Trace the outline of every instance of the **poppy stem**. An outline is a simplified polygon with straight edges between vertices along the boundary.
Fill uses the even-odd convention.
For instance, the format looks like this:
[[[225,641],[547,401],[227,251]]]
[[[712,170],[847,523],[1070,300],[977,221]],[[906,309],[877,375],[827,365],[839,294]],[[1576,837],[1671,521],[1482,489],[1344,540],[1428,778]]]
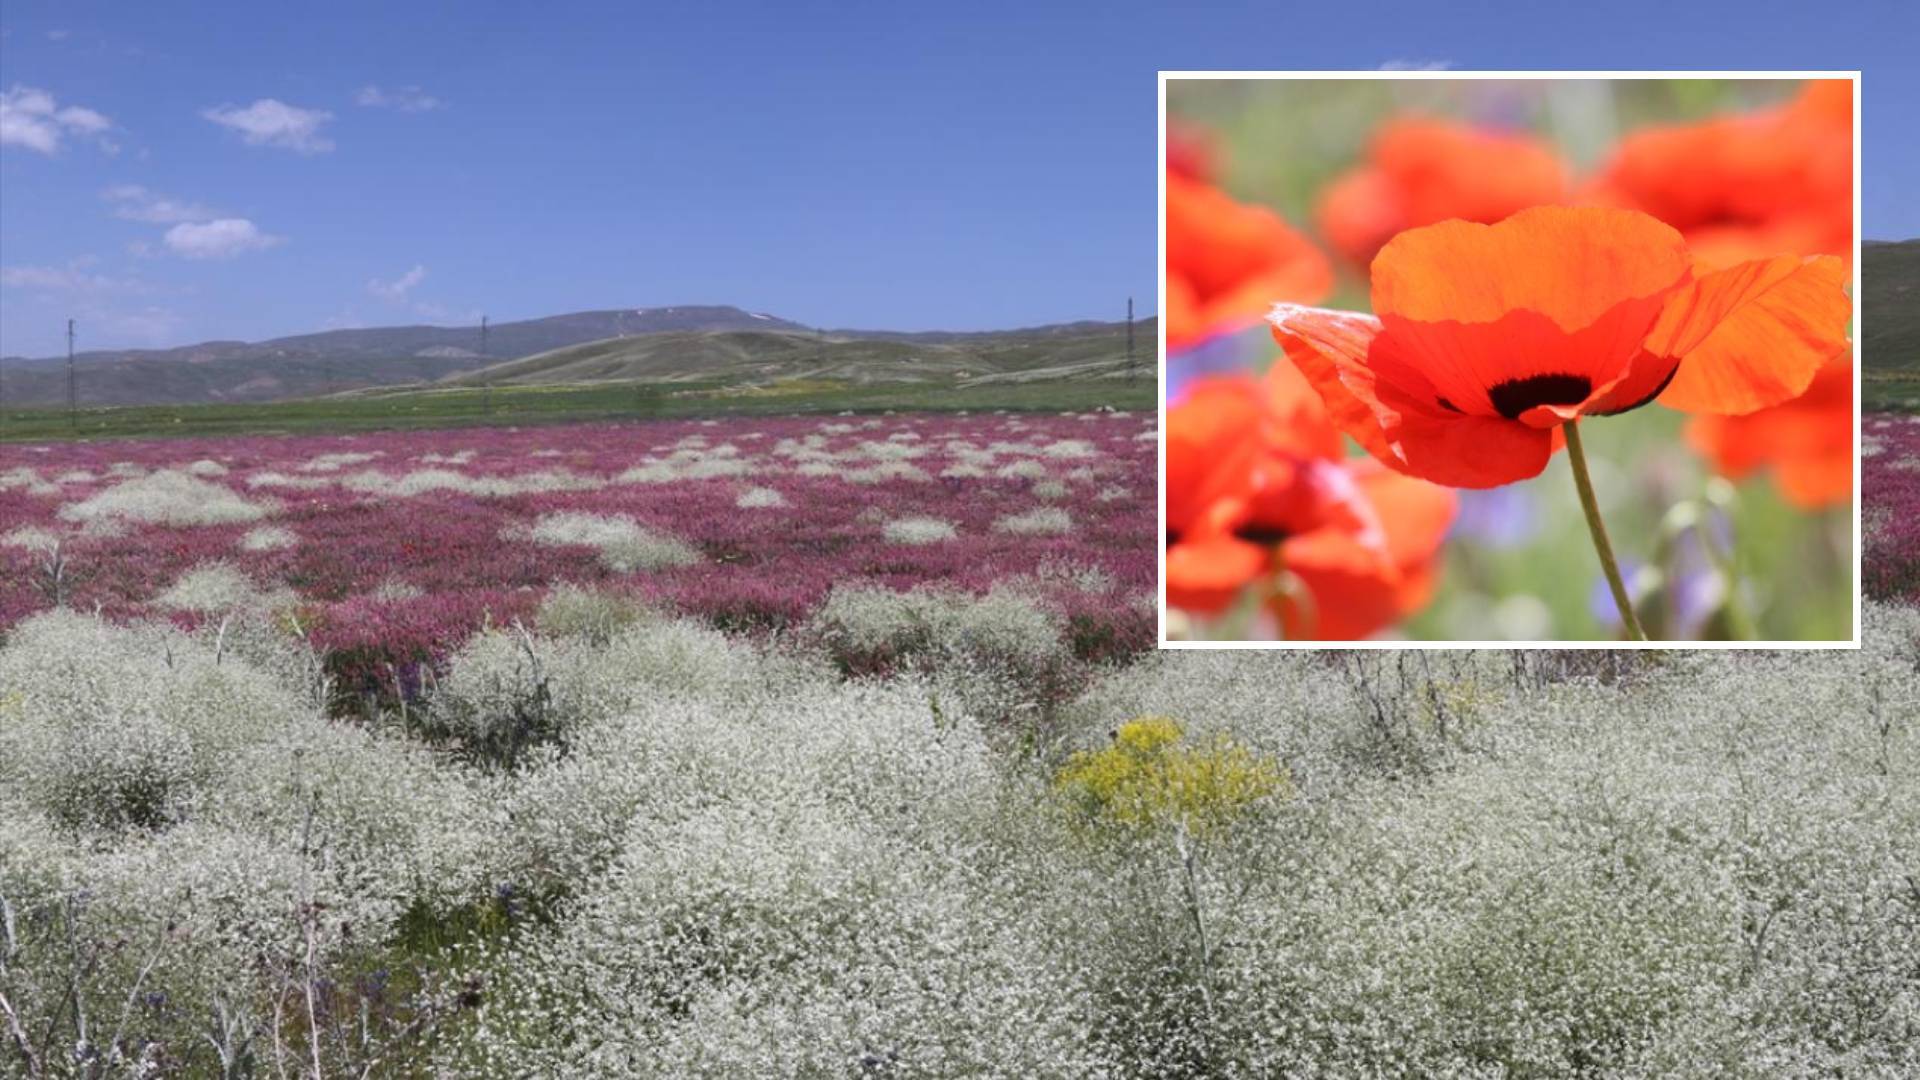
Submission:
[[[1568,453],[1579,497],[1594,545],[1617,608],[1632,640],[1643,641],[1648,640],[1635,612],[1605,529],[1593,490],[1578,426],[1578,420],[1563,424]]]

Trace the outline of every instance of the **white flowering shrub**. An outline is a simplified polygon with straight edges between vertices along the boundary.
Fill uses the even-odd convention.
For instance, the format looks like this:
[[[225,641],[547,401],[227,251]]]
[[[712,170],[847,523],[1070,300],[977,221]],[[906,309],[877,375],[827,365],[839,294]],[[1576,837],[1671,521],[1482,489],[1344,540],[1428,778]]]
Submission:
[[[783,508],[789,505],[788,500],[776,489],[764,487],[755,487],[745,490],[736,500],[735,506],[744,509],[760,509]]]
[[[628,518],[570,511],[541,515],[526,532],[527,537],[538,543],[559,546],[588,546],[599,550],[601,559],[608,567],[623,572],[652,570],[693,564],[701,560],[699,552],[684,541],[646,529]]]
[[[239,545],[244,551],[263,551],[285,550],[298,544],[298,534],[291,529],[279,526],[263,525],[249,530],[242,536]]]
[[[18,547],[37,552],[51,551],[62,540],[61,533],[35,526],[21,526],[0,535],[0,545]]]
[[[215,781],[244,749],[263,738],[299,700],[269,678],[239,663],[227,664],[203,643],[170,630],[119,631],[89,616],[58,610],[26,620],[12,631],[0,656],[0,698],[6,710],[0,727],[0,785],[48,818],[77,829],[163,828],[190,815],[212,792]]]
[[[548,470],[509,476],[471,476],[448,468],[429,468],[395,475],[369,470],[347,475],[339,481],[347,490],[389,497],[408,498],[437,491],[452,491],[481,496],[499,497],[533,493],[591,490],[607,486],[605,480],[561,470]]]
[[[292,596],[290,592],[271,593],[260,589],[238,568],[224,561],[215,561],[194,566],[154,599],[157,604],[169,609],[207,614],[267,606]]]
[[[0,656],[0,993],[20,1033],[3,1047],[11,1075],[240,1075],[284,1052],[294,1011],[340,1069],[384,1055],[377,1039],[405,1026],[350,989],[361,963],[378,963],[407,921],[463,909],[482,893],[490,809],[476,783],[415,745],[327,721],[291,668],[289,643],[269,644],[260,630],[189,635],[167,627],[121,628],[60,611],[27,620],[10,635]]]
[[[1056,507],[1037,507],[1024,512],[1003,516],[996,520],[994,527],[996,531],[1023,535],[1046,534],[1061,534],[1071,531],[1073,525],[1071,517],[1066,510]]]
[[[1016,589],[999,589],[980,596],[934,586],[897,591],[875,586],[836,587],[814,616],[809,632],[838,669],[851,676],[888,675],[912,670],[937,680],[975,714],[998,718],[1052,709],[1083,685],[1088,672],[1066,645],[1058,619],[1040,602]]]
[[[541,602],[535,617],[538,629],[544,634],[559,638],[577,638],[603,644],[628,627],[654,617],[645,606],[629,597],[569,584],[562,584],[551,589]]]
[[[895,519],[883,524],[882,534],[889,542],[910,545],[922,545],[942,542],[957,538],[956,529],[952,523],[936,518],[920,516]]]
[[[166,525],[191,526],[253,522],[269,515],[273,508],[270,504],[250,501],[226,487],[183,472],[164,470],[125,480],[83,500],[63,506],[58,514],[63,520],[86,523],[113,517]]]
[[[1059,632],[1031,593],[838,590],[804,640],[748,642],[578,590],[550,595],[536,626],[478,635],[402,714],[351,723],[326,717],[312,653],[256,618],[189,633],[57,612],[26,620],[0,646],[0,1052],[6,1075],[312,1075],[331,1075],[788,1077],[1914,1076],[1920,1061],[1920,611],[1868,604],[1862,650],[1819,654],[1154,653],[1042,711],[978,687],[1008,656],[1051,657]],[[551,727],[504,759],[459,750],[516,729],[533,701]],[[1075,586],[1080,570],[1060,563],[1024,583],[1036,592]]]
[[[1030,494],[1037,499],[1052,501],[1066,498],[1071,491],[1064,481],[1050,479],[1035,482],[1030,489]]]

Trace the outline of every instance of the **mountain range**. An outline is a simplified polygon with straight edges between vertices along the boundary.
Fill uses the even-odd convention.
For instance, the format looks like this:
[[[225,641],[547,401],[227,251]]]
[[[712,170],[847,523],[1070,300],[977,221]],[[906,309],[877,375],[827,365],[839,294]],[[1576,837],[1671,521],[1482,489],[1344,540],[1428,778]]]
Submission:
[[[943,332],[814,329],[787,319],[728,306],[700,305],[579,312],[490,325],[483,343],[478,327],[405,326],[330,330],[257,342],[213,341],[170,349],[90,351],[75,356],[76,395],[81,406],[261,401],[426,384],[472,385],[491,380],[517,383],[607,380],[764,379],[800,375],[841,377],[860,381],[1001,376],[1070,367],[1078,375],[1087,362],[1125,366],[1124,323],[1077,322],[1007,331]],[[57,405],[67,400],[65,357],[0,359],[0,401],[10,405]],[[1150,319],[1136,326],[1140,356],[1153,352],[1154,324]]]

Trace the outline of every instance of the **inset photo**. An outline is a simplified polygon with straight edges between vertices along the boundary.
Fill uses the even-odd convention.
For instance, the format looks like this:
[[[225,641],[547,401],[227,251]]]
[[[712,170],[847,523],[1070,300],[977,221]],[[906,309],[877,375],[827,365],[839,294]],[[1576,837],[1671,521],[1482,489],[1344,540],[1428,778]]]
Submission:
[[[1858,95],[1858,73],[1422,73],[1161,73],[1163,646],[1321,645],[1857,647],[1859,622]]]

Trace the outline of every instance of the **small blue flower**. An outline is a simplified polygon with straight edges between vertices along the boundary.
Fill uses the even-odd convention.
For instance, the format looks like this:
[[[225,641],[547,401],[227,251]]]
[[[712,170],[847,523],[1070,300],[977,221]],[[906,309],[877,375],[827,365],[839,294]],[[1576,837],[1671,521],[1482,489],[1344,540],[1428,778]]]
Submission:
[[[1610,627],[1619,627],[1622,623],[1618,607],[1615,603],[1609,583],[1603,573],[1595,578],[1589,593],[1589,611],[1598,622]],[[1639,578],[1644,564],[1632,559],[1622,558],[1619,562],[1619,571],[1628,590],[1629,596],[1636,606],[1641,598],[1636,592],[1634,585]]]
[[[1463,490],[1459,492],[1458,511],[1453,527],[1454,535],[1494,549],[1505,549],[1521,546],[1532,540],[1540,531],[1540,519],[1536,497],[1519,484],[1484,490]]]
[[[1166,365],[1166,397],[1169,405],[1176,404],[1195,380],[1212,375],[1250,373],[1247,354],[1238,333],[1229,333],[1213,336],[1187,348],[1169,354]]]

